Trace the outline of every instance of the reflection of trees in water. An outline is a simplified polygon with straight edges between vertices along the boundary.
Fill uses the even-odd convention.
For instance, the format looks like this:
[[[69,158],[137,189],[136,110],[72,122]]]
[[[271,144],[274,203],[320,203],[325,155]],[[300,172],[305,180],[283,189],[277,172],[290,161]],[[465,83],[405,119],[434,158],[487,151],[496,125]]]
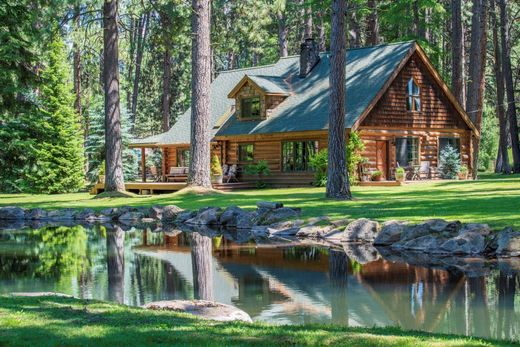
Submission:
[[[501,270],[497,278],[498,300],[497,304],[498,308],[497,321],[497,329],[498,333],[496,337],[504,339],[510,339],[515,336],[518,337],[520,326],[520,314],[515,314],[515,295],[519,285],[518,281],[519,277],[517,274],[507,274]]]
[[[115,226],[112,228],[107,228],[107,260],[108,284],[109,300],[121,303],[125,302],[124,301],[124,231],[119,226]]]
[[[284,258],[293,260],[293,259],[305,261],[317,261],[327,252],[325,248],[319,247],[291,247],[283,249]]]
[[[348,326],[349,322],[348,318],[348,295],[347,291],[348,259],[346,253],[342,250],[329,249],[329,275],[331,286],[331,315],[332,323],[344,325]]]
[[[88,271],[91,265],[87,252],[87,235],[83,226],[62,227],[46,227],[12,235],[7,242],[2,241],[2,248],[0,258],[0,278],[10,278],[14,279],[24,277],[55,278],[67,278],[80,276]]]
[[[191,249],[193,275],[194,295],[195,299],[208,300],[214,300],[213,290],[212,255],[212,243],[211,238],[202,235],[194,231],[191,235],[192,246]]]

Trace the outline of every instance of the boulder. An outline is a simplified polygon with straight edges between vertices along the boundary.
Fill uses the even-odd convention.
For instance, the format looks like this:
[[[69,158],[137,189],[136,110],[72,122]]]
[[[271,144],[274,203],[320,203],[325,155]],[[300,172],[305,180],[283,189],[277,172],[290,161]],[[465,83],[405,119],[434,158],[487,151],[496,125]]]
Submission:
[[[204,319],[227,322],[232,321],[252,322],[251,317],[245,312],[233,306],[211,301],[199,300],[174,300],[172,301],[165,301],[151,302],[143,307],[147,309],[158,310],[166,310],[189,313]]]
[[[374,241],[374,245],[384,245],[382,246],[390,245],[401,240],[401,236],[408,226],[408,224],[403,221],[391,220],[383,223],[381,230],[377,235]]]
[[[47,211],[40,208],[36,208],[30,210],[26,213],[25,218],[31,220],[40,220],[47,219],[48,214]]]
[[[84,221],[88,221],[95,220],[96,216],[94,209],[86,208],[76,213],[75,218],[77,220]]]
[[[325,238],[335,238],[345,242],[373,242],[377,234],[379,226],[377,222],[364,218],[355,220],[348,224],[346,228],[340,233],[330,233],[325,236]]]
[[[236,223],[235,227],[238,229],[249,229],[254,225],[256,214],[254,213],[247,212],[237,215],[236,219]]]
[[[448,237],[455,236],[461,227],[461,223],[459,221],[449,222],[442,219],[432,219],[425,222],[408,228],[402,233],[401,237],[401,241],[407,241],[424,236],[435,234],[443,234],[443,236]]]
[[[132,208],[128,207],[120,208],[122,209],[109,207],[110,208],[106,208],[100,211],[101,214],[107,216],[118,216],[132,211]]]
[[[317,217],[314,217],[307,220],[307,225],[309,226],[313,226],[318,224],[327,222],[328,224],[330,221],[330,217],[326,216],[321,216]]]
[[[419,251],[425,253],[437,253],[440,249],[440,245],[446,241],[446,239],[442,237],[435,235],[426,235],[406,241],[402,241],[395,243],[390,247],[393,249],[400,250],[405,249],[403,250]]]
[[[224,225],[230,227],[234,227],[240,229],[249,229],[253,226],[254,222],[255,214],[244,210],[237,206],[230,206],[221,214],[219,220],[221,225]]]
[[[118,217],[119,221],[126,222],[132,222],[141,220],[144,216],[145,215],[141,212],[126,212]]]
[[[256,225],[251,228],[251,234],[256,238],[267,238],[269,235],[268,226],[260,225]]]
[[[459,232],[459,235],[470,232],[471,233],[477,233],[483,236],[487,236],[491,234],[491,230],[488,224],[473,223],[463,224]]]
[[[332,221],[331,220],[331,225],[332,225],[337,228],[346,226],[353,221],[352,219],[344,218],[345,219],[340,219]]]
[[[258,202],[257,203],[257,207],[260,209],[276,209],[281,208],[283,207],[283,203],[267,201],[260,201]]]
[[[281,208],[270,210],[265,213],[259,217],[258,224],[263,225],[269,225],[280,221],[284,221],[300,217],[301,210],[292,208],[285,207],[281,207]]]
[[[297,237],[302,237],[302,238],[306,237],[311,238],[321,238],[332,231],[335,227],[332,225],[320,226],[310,224],[312,225],[307,225],[300,227],[297,233],[296,234]]]
[[[269,225],[268,230],[269,236],[295,236],[300,229],[300,227],[303,222],[302,220],[296,220],[294,221],[286,221],[275,223]]]
[[[185,221],[186,224],[201,225],[214,225],[219,224],[219,216],[221,209],[219,208],[206,208],[199,210],[199,211],[196,216]]]
[[[163,207],[161,206],[156,205],[149,208],[146,214],[147,214],[148,217],[154,219],[162,219],[163,209]]]
[[[20,220],[25,218],[25,212],[23,208],[11,206],[6,206],[8,207],[1,207],[0,210],[0,219],[7,220]]]
[[[520,232],[515,232],[510,228],[506,228],[497,234],[495,239],[496,247],[495,254],[500,257],[513,257],[520,256]]]
[[[485,246],[485,241],[484,236],[477,232],[466,232],[454,237],[449,239],[439,246],[441,250],[451,254],[480,254],[484,252]]]
[[[175,222],[178,223],[183,223],[197,215],[197,212],[195,211],[181,211],[176,215]],[[164,210],[163,215],[163,219],[164,217],[164,213],[166,213]]]
[[[49,211],[47,217],[48,215],[48,219],[55,221],[70,221],[75,219],[76,211],[76,210],[68,208],[69,209],[53,210]]]
[[[176,218],[180,213],[184,211],[184,210],[174,205],[168,205],[162,207],[162,215],[161,219],[164,221],[172,221],[176,219]]]

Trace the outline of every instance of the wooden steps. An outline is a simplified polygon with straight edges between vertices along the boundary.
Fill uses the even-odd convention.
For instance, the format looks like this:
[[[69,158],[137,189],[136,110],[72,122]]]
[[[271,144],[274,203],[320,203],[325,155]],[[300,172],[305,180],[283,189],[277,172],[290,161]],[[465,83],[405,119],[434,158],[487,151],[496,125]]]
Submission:
[[[257,185],[253,182],[233,182],[231,183],[213,184],[213,188],[222,191],[227,192],[235,190],[250,189],[255,189]]]
[[[396,181],[361,181],[363,182],[359,182],[359,186],[374,186],[378,187],[389,186],[402,186],[403,184],[402,182]]]

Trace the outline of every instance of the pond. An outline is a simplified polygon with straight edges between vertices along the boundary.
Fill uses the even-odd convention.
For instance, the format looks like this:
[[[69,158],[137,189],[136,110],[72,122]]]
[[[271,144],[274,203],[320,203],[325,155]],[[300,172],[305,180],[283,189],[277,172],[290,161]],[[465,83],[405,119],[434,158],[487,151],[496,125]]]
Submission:
[[[247,312],[253,320],[281,324],[331,323],[352,326],[399,326],[406,329],[510,339],[520,339],[520,273],[518,259],[483,267],[481,272],[473,270],[466,272],[453,268],[444,269],[413,265],[375,252],[360,251],[348,245],[332,246],[294,240],[271,242],[249,240],[232,231],[221,233],[202,231],[182,232],[178,230],[154,231],[110,225],[97,226],[49,226],[38,229],[0,230],[0,293],[36,291],[56,291],[83,298],[107,300],[137,306],[153,301],[173,299],[210,299],[235,306]]]

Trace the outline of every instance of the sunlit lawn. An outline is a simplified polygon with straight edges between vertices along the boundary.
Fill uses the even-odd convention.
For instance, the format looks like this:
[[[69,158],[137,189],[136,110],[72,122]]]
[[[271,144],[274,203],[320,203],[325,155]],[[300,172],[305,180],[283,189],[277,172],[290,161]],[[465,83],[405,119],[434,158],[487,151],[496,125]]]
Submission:
[[[171,312],[148,311],[141,309],[100,302],[63,298],[16,298],[0,296],[0,346],[170,346],[174,345],[195,346],[229,346],[241,345],[272,346],[276,345],[309,346],[321,345],[334,346],[500,346],[513,345],[512,343],[487,341],[473,338],[403,331],[396,328],[346,328],[338,326],[313,325],[297,326],[276,326],[263,324],[223,323],[199,320],[189,315]]]
[[[107,207],[130,205],[174,204],[187,209],[193,209],[205,206],[222,206],[237,205],[249,209],[254,208],[257,201],[262,200],[280,201],[289,206],[302,208],[304,217],[328,215],[334,218],[353,217],[353,218],[366,217],[381,221],[395,219],[419,221],[431,218],[442,218],[467,222],[485,222],[496,228],[513,226],[520,230],[520,175],[509,176],[483,175],[479,181],[444,181],[408,184],[400,187],[353,187],[355,201],[337,201],[324,199],[324,188],[304,188],[248,190],[207,195],[196,195],[179,193],[131,198],[94,199],[87,193],[82,193],[55,195],[0,195],[0,205],[17,205],[31,208],[38,207],[46,208],[89,207],[97,209]]]

